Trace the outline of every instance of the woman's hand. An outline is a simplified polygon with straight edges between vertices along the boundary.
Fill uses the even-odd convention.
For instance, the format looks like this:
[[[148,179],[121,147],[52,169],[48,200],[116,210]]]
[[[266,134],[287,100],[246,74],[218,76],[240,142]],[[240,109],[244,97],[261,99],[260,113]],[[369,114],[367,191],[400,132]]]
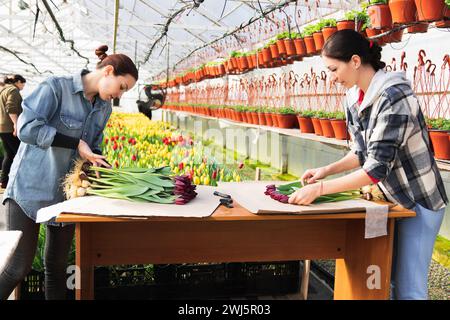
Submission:
[[[302,183],[306,181],[309,185],[310,184],[317,182],[317,180],[322,179],[328,176],[328,172],[326,168],[327,167],[321,167],[319,168],[309,169],[305,171],[301,178]]]
[[[321,183],[313,183],[315,184],[310,184],[303,187],[290,195],[288,202],[291,204],[303,205],[307,205],[311,204],[314,200],[320,196],[320,191],[321,193],[320,187]]]
[[[105,161],[106,157],[102,155],[94,154],[88,144],[84,141],[80,139],[80,141],[78,147],[78,152],[81,158],[85,160],[88,160],[93,166],[110,168],[111,166]],[[96,175],[98,179],[100,176],[98,172],[96,172]]]

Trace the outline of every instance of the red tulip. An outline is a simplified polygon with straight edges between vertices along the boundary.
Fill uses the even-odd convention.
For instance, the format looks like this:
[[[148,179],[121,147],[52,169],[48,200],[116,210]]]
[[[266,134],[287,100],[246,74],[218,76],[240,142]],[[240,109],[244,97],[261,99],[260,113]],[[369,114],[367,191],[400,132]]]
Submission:
[[[121,140],[125,140],[126,138],[127,137],[123,136],[122,135]]]
[[[132,159],[131,157],[132,161],[136,161],[137,159],[136,155],[132,155]]]
[[[238,167],[238,169],[242,169],[244,167],[244,163],[240,163]]]
[[[108,144],[109,140],[107,137],[105,140],[105,144]]]
[[[114,152],[118,147],[117,143],[115,141],[114,143],[113,148]]]
[[[184,163],[182,162],[180,162],[178,166],[179,170],[183,170],[184,167]]]

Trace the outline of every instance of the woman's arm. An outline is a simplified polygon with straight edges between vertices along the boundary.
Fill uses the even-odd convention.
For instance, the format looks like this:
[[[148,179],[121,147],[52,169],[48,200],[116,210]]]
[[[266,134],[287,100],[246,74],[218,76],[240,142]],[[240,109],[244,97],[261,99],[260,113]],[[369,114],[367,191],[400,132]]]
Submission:
[[[13,131],[13,135],[16,136],[17,134],[16,129],[17,131],[17,123],[18,115],[16,114],[9,114],[9,116],[11,119],[11,120],[13,123],[14,130]]]

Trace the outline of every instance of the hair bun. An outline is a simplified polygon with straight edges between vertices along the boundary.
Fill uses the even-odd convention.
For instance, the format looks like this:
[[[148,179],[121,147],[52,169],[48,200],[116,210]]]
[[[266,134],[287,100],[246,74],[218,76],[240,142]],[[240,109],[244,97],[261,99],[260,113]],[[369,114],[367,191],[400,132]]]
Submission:
[[[95,53],[101,61],[107,57],[108,55],[105,53],[108,51],[108,47],[107,45],[103,45],[99,47],[95,50]]]

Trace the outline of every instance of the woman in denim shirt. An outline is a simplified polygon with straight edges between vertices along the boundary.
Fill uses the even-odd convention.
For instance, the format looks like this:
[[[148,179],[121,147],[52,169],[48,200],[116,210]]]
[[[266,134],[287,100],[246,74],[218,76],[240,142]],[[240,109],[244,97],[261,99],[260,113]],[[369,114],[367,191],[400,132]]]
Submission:
[[[36,250],[40,224],[35,223],[37,210],[64,201],[61,182],[72,166],[75,159],[82,158],[97,166],[109,166],[102,155],[100,147],[103,137],[102,133],[112,111],[109,100],[117,98],[134,86],[138,78],[138,71],[130,58],[121,54],[106,55],[107,46],[103,46],[95,50],[100,59],[95,71],[91,72],[84,70],[72,76],[62,77],[51,77],[41,83],[35,91],[22,102],[23,111],[18,120],[18,137],[21,141],[20,147],[12,165],[9,182],[3,200],[6,205],[6,221],[8,230],[21,230],[23,234],[14,255],[0,275],[0,299],[7,299],[13,290],[30,271]],[[68,255],[74,234],[74,224],[62,226],[53,221],[47,224],[45,251],[45,291],[46,299],[64,299],[66,291],[66,271]]]

